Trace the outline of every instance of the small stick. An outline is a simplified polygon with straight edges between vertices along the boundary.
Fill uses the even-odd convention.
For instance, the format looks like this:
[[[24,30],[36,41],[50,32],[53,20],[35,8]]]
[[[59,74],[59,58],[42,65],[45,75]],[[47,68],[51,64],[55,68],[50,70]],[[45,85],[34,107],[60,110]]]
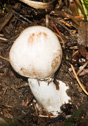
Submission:
[[[4,57],[0,55],[0,58],[9,62],[9,59]]]
[[[60,36],[56,33],[55,33],[57,37],[59,37],[61,40],[62,45],[63,43],[62,47],[65,48],[65,43],[63,39],[60,37],[62,36]]]
[[[0,31],[4,28],[7,23],[9,22],[13,15],[11,12],[8,12],[3,19],[1,23],[0,21]]]
[[[3,37],[4,35],[5,34],[0,34],[0,37]]]
[[[47,13],[45,17],[46,21],[46,27],[49,27],[49,15]]]
[[[74,19],[78,20],[76,19],[81,19],[85,17],[83,16],[74,16]],[[70,18],[69,17],[65,17],[64,20],[69,20]]]
[[[63,39],[61,32],[58,30],[55,24],[53,24],[53,26],[57,32],[61,37]]]
[[[70,49],[74,50],[78,49],[78,46],[72,46],[74,47],[70,47]],[[74,53],[73,52],[73,54],[74,54]]]
[[[84,16],[74,16],[75,19],[79,19],[84,18]]]
[[[28,83],[25,83],[16,87],[18,89],[26,87],[30,86],[29,85]]]
[[[82,68],[78,70],[77,75],[79,75],[82,70],[87,66],[88,62],[88,61],[81,67]]]
[[[24,106],[27,106],[29,103],[29,98],[27,98],[25,103]]]
[[[63,37],[59,30],[57,28],[55,24],[53,24],[53,26],[59,35],[59,39],[60,37],[63,43],[63,48],[65,48],[65,44],[63,40]]]
[[[85,14],[83,7],[80,2],[79,0],[74,0],[74,1],[76,4],[78,8],[80,8],[81,11],[84,16]]]
[[[46,27],[50,26],[49,25],[49,14],[47,14],[47,8],[45,9],[46,15],[45,15]],[[45,2],[45,0],[42,1]]]
[[[74,23],[78,26],[79,26],[79,22],[76,20],[75,20],[74,16],[71,15],[63,11],[61,11],[55,10],[54,13],[55,14],[58,16],[62,16],[61,17],[72,19],[70,20],[74,21]]]
[[[59,18],[54,18],[54,19],[51,17],[49,18],[53,20],[54,23],[54,21],[58,24],[60,25],[69,32],[69,33],[72,37],[72,32],[68,29],[70,28],[65,27],[67,26],[65,25],[59,21]]]
[[[7,39],[2,37],[0,37],[0,40],[7,41]]]
[[[72,26],[65,21],[64,20],[60,20],[60,22],[71,28]]]
[[[76,55],[79,51],[78,50],[76,51],[72,54],[72,56]]]
[[[39,117],[46,118],[56,118],[58,116],[53,116],[43,115],[39,115]]]
[[[78,77],[74,68],[72,64],[70,64],[74,74],[77,81],[80,86],[87,96],[88,94],[88,93],[85,88],[84,86],[80,81]]]
[[[7,86],[4,90],[3,95],[2,93],[2,98],[4,96],[7,90]]]

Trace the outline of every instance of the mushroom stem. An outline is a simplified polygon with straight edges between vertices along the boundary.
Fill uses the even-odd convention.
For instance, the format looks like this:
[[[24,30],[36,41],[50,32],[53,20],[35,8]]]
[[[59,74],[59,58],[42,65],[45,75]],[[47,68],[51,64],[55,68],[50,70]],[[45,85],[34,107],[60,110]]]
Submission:
[[[38,103],[39,107],[41,107],[46,111],[52,113],[54,115],[58,115],[59,111],[60,113],[61,111],[60,107],[64,104],[69,102],[70,98],[67,94],[66,91],[66,90],[70,88],[67,86],[66,85],[66,84],[61,81],[59,81],[57,80],[59,88],[59,90],[57,90],[54,82],[52,80],[48,85],[48,82],[47,81],[43,81],[35,79],[33,79],[29,78],[28,80],[30,88],[34,96]]]

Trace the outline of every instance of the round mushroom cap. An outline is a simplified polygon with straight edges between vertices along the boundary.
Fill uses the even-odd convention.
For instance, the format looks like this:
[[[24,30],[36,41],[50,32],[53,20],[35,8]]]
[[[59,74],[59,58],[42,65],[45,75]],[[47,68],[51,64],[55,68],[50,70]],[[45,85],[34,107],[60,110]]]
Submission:
[[[50,77],[52,77],[55,72],[56,72],[60,65],[62,57],[62,51],[61,46],[57,37],[50,29],[43,26],[33,26],[26,28],[15,41],[10,50],[9,57],[11,65],[16,72],[23,76],[28,77],[39,79],[44,79]]]

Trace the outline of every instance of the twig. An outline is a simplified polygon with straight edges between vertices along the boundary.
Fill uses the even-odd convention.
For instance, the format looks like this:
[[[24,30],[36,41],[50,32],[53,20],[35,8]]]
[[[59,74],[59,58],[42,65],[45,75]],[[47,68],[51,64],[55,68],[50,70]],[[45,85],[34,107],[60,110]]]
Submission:
[[[76,4],[80,9],[83,15],[85,15],[84,9],[83,8],[79,0],[74,0],[74,1]]]
[[[56,118],[58,116],[51,115],[53,116],[43,115],[39,115],[39,117],[46,118]]]
[[[10,13],[14,14],[18,16],[24,20],[31,24],[32,23],[34,23],[28,19],[24,16],[14,10],[14,9],[6,7],[6,10]],[[20,20],[19,17],[18,20]]]
[[[60,22],[66,25],[66,26],[71,28],[72,26],[65,21],[63,20],[59,20]]]
[[[64,42],[62,34],[60,32],[57,28],[55,24],[53,24],[53,26],[57,32],[59,34],[57,36],[62,40],[62,43],[63,43],[63,48],[65,48],[65,42]],[[59,35],[59,36],[58,36]]]
[[[46,14],[45,19],[46,23],[46,27],[49,27],[49,16],[50,15]],[[47,13],[46,9],[45,10]]]
[[[74,56],[80,52],[77,50],[71,55]]]
[[[57,32],[61,37],[63,40],[63,37],[61,33],[58,29],[54,23],[53,26]]]
[[[12,9],[11,10],[12,12],[17,15],[24,20],[31,24],[33,23],[33,22],[29,20],[29,19],[17,12]],[[16,19],[21,20],[19,18]]]
[[[29,99],[28,96],[24,105],[25,106],[27,106],[29,103]]]
[[[74,46],[70,47],[70,49],[74,50],[78,49],[78,46]]]
[[[12,17],[14,15],[10,12],[6,14],[2,21],[0,21],[0,32],[2,30]]]
[[[79,19],[84,18],[84,16],[74,16],[75,19]]]
[[[0,55],[0,58],[9,62],[9,59],[4,57]]]
[[[0,40],[7,41],[7,39],[2,37],[0,37]]]
[[[54,19],[51,17],[50,17],[53,21],[54,23],[54,21],[58,24],[60,25],[69,32],[70,35],[73,36],[73,34],[71,30],[70,31],[68,27],[66,27],[66,25],[60,22],[58,18],[54,18]]]
[[[80,76],[84,76],[82,75],[88,74],[88,69],[84,69],[79,75]]]
[[[87,66],[88,62],[88,61],[82,66],[81,67],[78,71],[77,74],[78,76],[82,70]]]
[[[4,35],[5,34],[0,34],[0,37],[3,37]]]
[[[24,83],[24,84],[18,86],[15,88],[21,89],[19,88],[29,87],[29,84],[28,83]]]
[[[80,81],[78,77],[74,68],[72,64],[70,64],[74,74],[77,81],[80,86],[87,96],[88,94],[88,93],[85,88],[84,86]]]
[[[64,11],[55,10],[54,12],[53,10],[53,14],[59,16],[66,18],[68,18],[72,20],[77,26],[79,26],[79,22],[75,19],[73,15],[69,14]]]
[[[60,37],[62,36],[60,36],[56,33],[55,33],[57,37],[61,39],[62,47],[65,48],[65,43],[64,40]]]
[[[4,96],[7,90],[7,86],[4,90],[3,95],[2,93],[2,98]]]

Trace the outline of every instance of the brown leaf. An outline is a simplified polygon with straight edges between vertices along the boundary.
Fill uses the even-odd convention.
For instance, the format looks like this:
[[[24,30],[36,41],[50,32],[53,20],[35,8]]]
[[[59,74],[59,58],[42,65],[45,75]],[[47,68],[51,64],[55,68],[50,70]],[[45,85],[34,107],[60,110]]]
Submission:
[[[78,45],[78,49],[81,55],[86,58],[87,51],[86,48],[82,45]]]
[[[78,29],[78,44],[80,45],[84,45],[82,46],[88,47],[88,22],[81,21],[80,24],[79,28]]]

